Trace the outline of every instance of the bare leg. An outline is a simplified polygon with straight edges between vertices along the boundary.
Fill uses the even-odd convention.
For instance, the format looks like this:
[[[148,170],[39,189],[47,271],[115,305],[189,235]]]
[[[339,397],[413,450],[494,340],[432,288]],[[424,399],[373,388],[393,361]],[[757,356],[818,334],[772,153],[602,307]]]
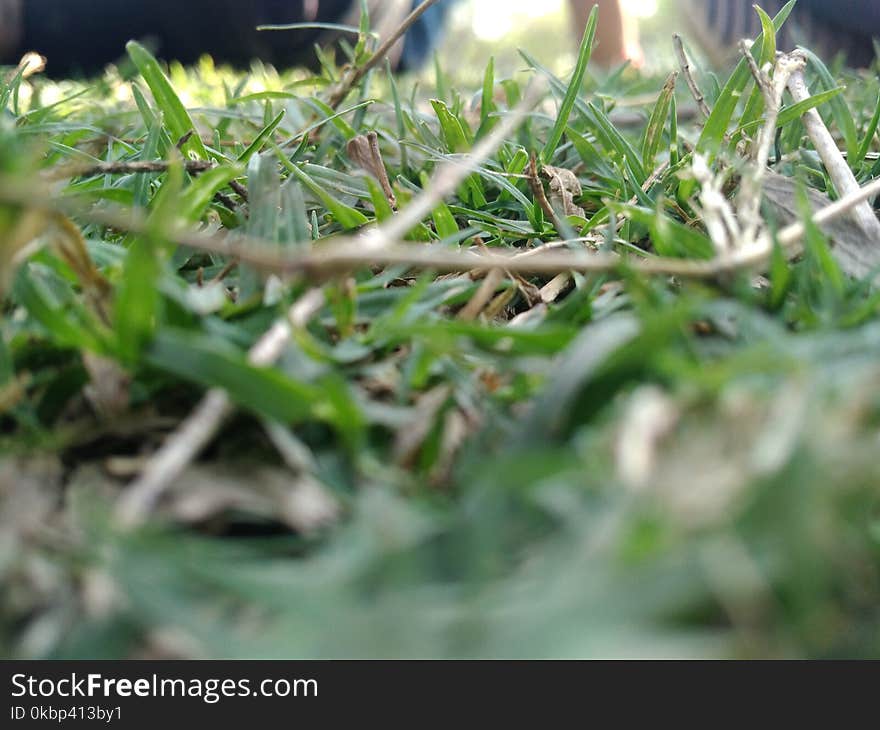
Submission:
[[[623,11],[619,0],[569,0],[575,31],[579,35],[585,26],[594,5],[599,5],[599,15],[596,46],[592,58],[602,66],[612,66],[628,60],[637,66],[641,66],[645,60],[639,42],[637,22]]]

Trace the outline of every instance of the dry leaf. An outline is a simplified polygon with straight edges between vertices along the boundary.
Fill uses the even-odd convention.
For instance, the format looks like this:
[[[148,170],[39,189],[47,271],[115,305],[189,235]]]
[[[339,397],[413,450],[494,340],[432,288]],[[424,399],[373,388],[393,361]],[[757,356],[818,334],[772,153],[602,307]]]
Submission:
[[[378,136],[375,131],[371,131],[366,135],[359,135],[350,140],[347,144],[346,150],[350,159],[362,169],[376,179],[379,183],[392,208],[397,208],[397,203],[387,171],[385,163],[378,144]]]
[[[565,216],[585,217],[585,210],[573,201],[582,195],[582,187],[576,175],[568,169],[550,166],[543,166],[542,173],[549,178],[550,196],[550,201],[554,208],[558,210]]]
[[[32,210],[23,210],[18,215],[11,218],[11,222],[0,231],[0,296],[4,295],[16,270],[26,256],[26,247],[42,235],[48,225],[48,219],[44,211]]]
[[[58,214],[53,216],[51,230],[53,245],[60,256],[70,267],[80,283],[87,300],[98,317],[103,323],[109,325],[111,321],[110,313],[112,306],[112,287],[96,266],[89,253],[87,245],[80,229],[74,222],[64,215]]]

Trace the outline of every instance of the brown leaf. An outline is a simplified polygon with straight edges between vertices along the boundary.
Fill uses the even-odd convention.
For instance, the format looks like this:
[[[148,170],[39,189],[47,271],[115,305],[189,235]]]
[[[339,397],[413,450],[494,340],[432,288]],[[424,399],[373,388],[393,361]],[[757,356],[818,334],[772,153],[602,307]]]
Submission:
[[[576,175],[568,169],[550,166],[544,166],[541,172],[549,179],[550,195],[551,204],[565,216],[585,217],[585,210],[575,203],[574,199],[582,194],[582,187]]]
[[[350,159],[362,169],[377,180],[392,208],[397,208],[397,202],[390,182],[385,163],[378,144],[378,136],[375,131],[371,131],[366,135],[358,135],[347,142],[346,150]]]
[[[45,230],[48,224],[48,218],[44,212],[36,210],[26,210],[11,218],[10,222],[0,230],[0,296],[4,295],[5,291],[8,286],[17,267],[21,262],[19,256],[25,247],[40,236]]]

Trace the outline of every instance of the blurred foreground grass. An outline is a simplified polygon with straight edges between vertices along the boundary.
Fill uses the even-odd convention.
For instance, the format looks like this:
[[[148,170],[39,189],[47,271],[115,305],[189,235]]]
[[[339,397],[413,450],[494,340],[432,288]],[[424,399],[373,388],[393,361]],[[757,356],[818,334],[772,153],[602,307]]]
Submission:
[[[249,73],[171,66],[167,87],[149,56],[90,84],[8,76],[0,91],[0,287],[0,652],[9,657],[287,657],[880,656],[880,300],[868,284],[844,277],[817,231],[800,261],[776,260],[763,279],[744,274],[704,283],[638,276],[624,268],[607,274],[553,278],[422,273],[405,265],[366,268],[332,278],[266,276],[235,260],[173,243],[176,226],[228,233],[288,254],[327,249],[339,233],[394,215],[375,181],[361,172],[345,145],[375,130],[400,208],[423,190],[436,166],[484,137],[519,99],[529,78],[550,73],[526,56],[510,75],[486,71],[482,90],[445,74],[417,84],[376,74],[333,115],[322,101],[336,71],[329,66],[314,80],[257,66]],[[665,115],[653,139],[644,130],[665,80],[626,72],[585,80],[558,146],[548,145],[568,80],[552,79],[546,100],[519,130],[409,236],[411,245],[451,251],[473,247],[524,250],[559,237],[524,177],[530,152],[544,152],[543,163],[575,172],[582,188],[562,224],[608,249],[700,258],[712,253],[685,172],[699,133],[683,83],[677,96],[680,124]],[[169,486],[145,526],[124,529],[116,506],[150,458],[213,387],[225,390],[237,408],[195,464]],[[817,87],[841,77],[848,89],[821,107],[837,135],[864,153],[849,159],[860,181],[876,177],[878,77],[814,65],[809,72]],[[254,366],[246,354],[288,307],[319,290],[324,304],[298,326],[274,366]],[[778,171],[825,192],[831,187],[796,119],[780,131]],[[751,121],[741,105],[717,137],[716,169],[741,165],[735,145],[723,142]],[[740,91],[708,71],[697,72],[711,107]],[[146,221],[138,236],[99,218],[133,210]],[[129,163],[164,161],[168,169],[143,173]],[[22,191],[50,198],[33,208]],[[211,161],[208,171],[183,160]]]

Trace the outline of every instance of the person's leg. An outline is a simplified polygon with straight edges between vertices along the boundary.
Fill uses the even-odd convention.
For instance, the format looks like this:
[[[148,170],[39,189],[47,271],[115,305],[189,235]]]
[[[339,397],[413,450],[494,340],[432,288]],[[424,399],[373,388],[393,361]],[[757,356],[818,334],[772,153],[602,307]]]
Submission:
[[[791,47],[797,44],[803,44],[824,55],[844,53],[849,63],[862,66],[870,64],[874,57],[872,38],[880,37],[880,0],[799,0],[781,35],[780,45]],[[720,63],[735,54],[735,46],[739,39],[757,36],[760,31],[760,23],[753,7],[754,0],[679,0],[681,16],[710,57]],[[779,12],[785,4],[784,0],[760,0],[759,4],[772,16]]]
[[[880,40],[880,0],[799,0],[797,11],[803,22],[806,37],[803,43],[810,44],[811,40],[817,44],[816,51],[828,53],[844,53],[851,64],[861,66],[869,66],[875,58],[873,40]]]
[[[441,0],[436,4],[428,9],[410,30],[405,39],[401,60],[401,69],[416,69],[425,64],[441,39],[449,11],[457,0]],[[420,4],[421,0],[412,0],[412,7],[416,8]]]
[[[574,29],[577,34],[582,33],[593,7],[598,5],[599,9],[596,44],[591,58],[600,65],[611,66],[629,61],[638,66],[642,65],[644,59],[639,42],[637,22],[622,10],[620,0],[569,0],[570,11],[574,22]]]
[[[853,30],[861,31],[876,36],[880,36],[880,4],[875,0],[799,0],[798,6],[803,10],[809,11],[814,18],[826,21],[833,25]]]
[[[0,0],[0,63],[13,64],[29,49],[49,57],[48,73],[61,76],[77,72],[93,73],[124,55],[124,43],[133,38],[147,41],[161,57],[190,63],[205,53],[220,61],[243,66],[256,57],[281,66],[313,61],[313,44],[337,42],[340,34],[316,29],[258,32],[256,26],[298,23],[324,23],[357,25],[360,13],[359,0],[145,0]],[[441,0],[424,14],[390,56],[405,69],[417,68],[426,61],[440,37],[449,10],[456,0]],[[382,37],[388,36],[421,0],[369,0],[373,29]],[[21,23],[11,22],[21,15]]]

